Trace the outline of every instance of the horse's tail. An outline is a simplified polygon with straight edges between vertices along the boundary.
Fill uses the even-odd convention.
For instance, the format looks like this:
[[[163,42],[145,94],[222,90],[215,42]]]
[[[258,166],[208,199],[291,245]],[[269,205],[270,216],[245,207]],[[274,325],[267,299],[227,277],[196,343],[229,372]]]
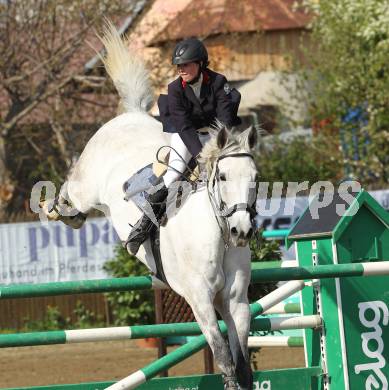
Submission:
[[[148,71],[147,71],[143,62],[135,53],[131,52],[128,43],[127,39],[122,39],[119,33],[111,22],[107,20],[103,36],[99,37],[105,47],[106,55],[101,57],[105,67],[115,86],[122,100],[122,106],[125,112],[144,111],[148,111],[152,106],[154,99],[154,95]]]

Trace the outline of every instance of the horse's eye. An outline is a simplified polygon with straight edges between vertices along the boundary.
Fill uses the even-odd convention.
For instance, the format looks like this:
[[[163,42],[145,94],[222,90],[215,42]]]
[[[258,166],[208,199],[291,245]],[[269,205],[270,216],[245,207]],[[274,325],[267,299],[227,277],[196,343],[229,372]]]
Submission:
[[[220,174],[219,178],[220,178],[221,181],[226,181],[226,177],[225,174]]]

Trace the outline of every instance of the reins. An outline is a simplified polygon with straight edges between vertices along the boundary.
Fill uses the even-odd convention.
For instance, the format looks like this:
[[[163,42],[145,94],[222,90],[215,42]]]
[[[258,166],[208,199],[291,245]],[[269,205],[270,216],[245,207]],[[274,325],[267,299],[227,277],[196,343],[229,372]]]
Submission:
[[[192,186],[194,188],[196,187],[197,179],[198,181],[199,177],[193,169],[191,169],[188,163],[186,163],[185,159],[178,153],[176,149],[170,146],[166,145],[165,145],[161,147],[157,150],[156,157],[157,162],[162,164],[163,165],[179,174],[181,178],[185,181],[189,182]],[[159,154],[163,148],[169,148],[170,150],[175,152],[177,156],[181,159],[184,164],[186,169],[183,173],[173,167],[164,161],[160,159]],[[189,173],[195,177],[194,181],[190,179],[191,178],[185,176],[185,171],[189,171]]]

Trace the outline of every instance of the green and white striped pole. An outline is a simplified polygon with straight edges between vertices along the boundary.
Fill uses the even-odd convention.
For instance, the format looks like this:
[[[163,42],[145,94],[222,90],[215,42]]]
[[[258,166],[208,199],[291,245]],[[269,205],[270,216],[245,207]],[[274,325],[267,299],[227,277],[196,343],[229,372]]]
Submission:
[[[56,331],[36,332],[8,334],[0,334],[0,348],[43,345],[64,344],[90,342],[95,342],[132,339],[138,339],[152,337],[185,336],[201,335],[202,331],[196,321],[187,323],[179,323],[148,325],[143,325],[127,327],[119,327]],[[252,321],[251,328],[252,331],[266,331],[315,328],[321,326],[321,320],[319,316],[315,315],[308,316],[283,317],[271,318],[257,318]],[[221,326],[221,320],[218,325]]]
[[[301,308],[299,303],[287,302],[283,302],[274,306],[268,310],[262,313],[266,315],[271,314],[296,314],[301,313]]]
[[[155,376],[162,371],[167,369],[180,362],[197,352],[206,346],[207,342],[203,334],[191,341],[140,370],[139,370],[109,387],[106,389],[113,390],[128,390],[133,389]],[[291,295],[302,289],[305,285],[303,281],[290,281],[254,303],[250,305],[250,310],[252,318],[263,313],[267,309],[287,298]],[[222,334],[227,334],[227,325],[222,321],[219,326]]]
[[[38,297],[65,295],[87,293],[98,293],[156,289],[165,289],[169,287],[153,276],[134,276],[131,277],[104,279],[76,281],[56,282],[32,284],[15,284],[0,286],[0,299]]]
[[[304,347],[304,342],[303,337],[299,336],[251,336],[248,340],[248,348],[272,347]]]
[[[137,277],[133,277],[65,282],[58,282],[35,284],[21,284],[0,286],[0,299],[38,297],[86,293],[111,292],[152,289],[164,289],[168,287],[156,278],[151,276],[141,276]],[[373,263],[361,263],[294,267],[278,268],[252,269],[251,276],[252,283],[258,283],[270,281],[280,281],[329,278],[359,276],[380,275],[389,274],[389,261],[384,261]]]
[[[389,275],[389,261],[383,261],[381,262],[367,262],[363,263],[341,264],[323,265],[299,267],[275,268],[270,269],[252,270],[251,277],[252,282],[259,283],[269,281],[279,281],[298,280],[319,279],[328,278],[347,277],[368,276]]]

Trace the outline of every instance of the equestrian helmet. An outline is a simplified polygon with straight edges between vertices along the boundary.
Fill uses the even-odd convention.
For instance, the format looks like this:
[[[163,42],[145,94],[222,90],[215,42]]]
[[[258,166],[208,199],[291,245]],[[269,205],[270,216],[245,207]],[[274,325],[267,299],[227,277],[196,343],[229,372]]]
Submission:
[[[199,40],[195,38],[190,38],[182,41],[177,44],[174,49],[172,57],[172,65],[178,65],[193,62],[202,62],[202,66],[205,68],[208,64],[208,53],[203,43]]]

